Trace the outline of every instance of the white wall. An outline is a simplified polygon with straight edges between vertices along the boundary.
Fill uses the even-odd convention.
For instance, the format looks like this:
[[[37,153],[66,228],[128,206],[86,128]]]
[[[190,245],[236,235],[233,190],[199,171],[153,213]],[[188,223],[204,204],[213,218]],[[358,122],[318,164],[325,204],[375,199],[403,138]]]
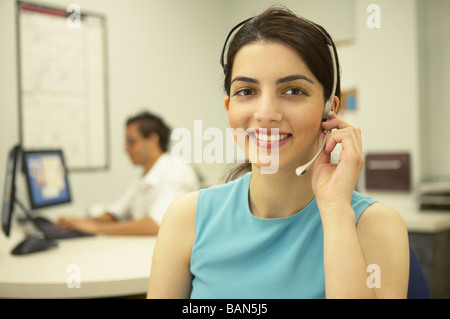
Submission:
[[[421,100],[421,114],[422,159],[421,175],[423,179],[442,178],[450,178],[450,130],[447,129],[450,118],[450,108],[448,104],[448,94],[450,87],[450,44],[448,32],[450,28],[450,0],[430,0],[428,1],[418,1],[419,37],[420,77],[419,77]]]
[[[418,64],[417,11],[416,0],[398,0],[394,1],[384,0],[375,1],[381,8],[381,28],[368,29],[366,21],[369,15],[366,11],[367,6],[374,2],[369,0],[357,0],[356,5],[357,66],[358,97],[359,109],[358,120],[363,133],[364,153],[385,152],[407,152],[411,155],[412,175],[412,187],[416,188],[420,178],[420,150]],[[360,186],[362,191],[401,210],[413,210],[416,206],[415,192],[406,193],[392,192],[367,192],[364,188],[364,176],[362,175]]]
[[[108,202],[118,196],[138,170],[132,167],[123,149],[124,137],[124,121],[130,115],[147,106],[161,115],[174,127],[192,128],[194,119],[203,119],[203,128],[216,127],[223,129],[227,126],[227,117],[223,105],[222,75],[219,63],[220,52],[226,35],[232,26],[249,16],[259,13],[271,4],[281,3],[303,16],[323,25],[337,41],[353,38],[356,42],[357,54],[356,68],[359,93],[359,107],[352,117],[363,129],[364,151],[407,151],[412,155],[414,185],[418,180],[420,173],[420,146],[418,76],[417,0],[376,0],[381,9],[381,29],[369,29],[366,24],[368,0],[287,0],[283,1],[251,0],[76,0],[47,0],[43,3],[54,4],[64,7],[75,2],[84,10],[103,14],[107,20],[110,100],[110,113],[111,167],[105,171],[70,174],[75,203],[68,208],[82,209],[93,202]],[[15,17],[15,0],[1,0],[0,5],[0,47],[2,51],[0,62],[0,155],[0,180],[3,181],[7,150],[19,140],[18,117]],[[414,192],[406,194],[375,193],[375,197],[399,207],[414,206]],[[201,168],[210,184],[219,181],[228,166],[221,164],[202,164]],[[3,194],[3,182],[0,189]]]

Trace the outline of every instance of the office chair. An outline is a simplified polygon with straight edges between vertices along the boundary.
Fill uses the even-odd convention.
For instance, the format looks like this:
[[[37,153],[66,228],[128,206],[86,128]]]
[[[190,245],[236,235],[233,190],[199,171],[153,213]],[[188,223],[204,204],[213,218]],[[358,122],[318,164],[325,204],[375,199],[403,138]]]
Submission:
[[[416,256],[411,247],[410,248],[410,263],[409,282],[407,294],[407,299],[429,299],[430,295],[429,291],[428,284],[424,275],[420,264]]]

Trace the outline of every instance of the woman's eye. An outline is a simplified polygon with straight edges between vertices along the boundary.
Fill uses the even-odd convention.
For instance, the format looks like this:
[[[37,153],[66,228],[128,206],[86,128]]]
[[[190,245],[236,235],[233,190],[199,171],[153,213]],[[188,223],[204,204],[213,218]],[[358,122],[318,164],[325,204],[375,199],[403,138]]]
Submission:
[[[291,88],[287,90],[286,89],[285,94],[290,95],[302,95],[306,93],[302,90],[298,88]]]
[[[250,89],[243,89],[236,91],[234,94],[234,96],[247,96],[252,95],[255,93]]]

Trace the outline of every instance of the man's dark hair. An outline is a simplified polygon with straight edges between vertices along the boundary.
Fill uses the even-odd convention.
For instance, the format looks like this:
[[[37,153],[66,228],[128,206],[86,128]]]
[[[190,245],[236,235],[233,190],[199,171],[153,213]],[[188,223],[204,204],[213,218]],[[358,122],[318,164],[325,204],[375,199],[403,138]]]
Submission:
[[[148,138],[152,133],[156,133],[159,137],[159,144],[163,152],[166,152],[168,149],[171,130],[161,118],[147,111],[143,111],[127,119],[126,124],[127,126],[131,124],[136,123],[140,132],[144,138]]]

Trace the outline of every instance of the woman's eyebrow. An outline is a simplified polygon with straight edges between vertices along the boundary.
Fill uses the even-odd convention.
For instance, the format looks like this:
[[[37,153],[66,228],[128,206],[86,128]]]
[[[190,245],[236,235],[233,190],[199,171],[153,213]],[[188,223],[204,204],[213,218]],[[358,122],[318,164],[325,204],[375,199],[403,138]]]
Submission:
[[[312,84],[314,84],[314,81],[313,81],[308,77],[304,75],[298,74],[296,75],[291,75],[281,78],[276,81],[276,85],[277,85],[288,82],[298,80],[305,80],[311,83]]]
[[[248,77],[242,76],[238,76],[236,77],[231,81],[230,86],[233,82],[238,81],[247,82],[256,84],[260,84],[260,82],[256,79]]]
[[[299,74],[295,74],[297,75],[291,75],[281,78],[276,81],[276,85],[277,85],[288,82],[298,80],[305,80],[311,83],[312,85],[315,82],[305,75]],[[237,81],[246,82],[257,84],[261,83],[256,79],[244,76],[236,76],[231,82],[230,84]]]

